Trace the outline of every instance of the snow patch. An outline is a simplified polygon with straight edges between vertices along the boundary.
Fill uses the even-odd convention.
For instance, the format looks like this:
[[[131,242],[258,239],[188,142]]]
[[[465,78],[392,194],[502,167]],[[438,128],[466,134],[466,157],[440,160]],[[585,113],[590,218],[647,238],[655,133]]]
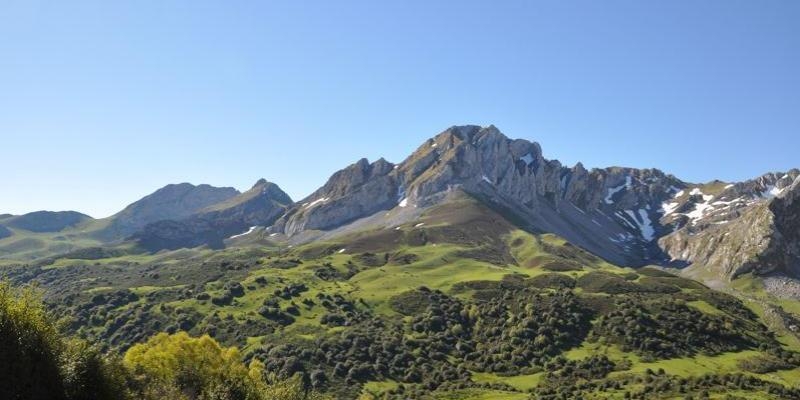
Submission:
[[[308,203],[305,206],[306,209],[309,209],[317,205],[328,201],[330,199],[327,197],[323,198],[321,198]]]
[[[530,166],[534,161],[533,157],[531,153],[528,153],[524,155],[519,159],[525,162],[527,166]]]
[[[665,202],[661,204],[661,209],[660,209],[664,216],[670,215],[672,213],[677,209],[680,204],[676,202],[673,202],[669,203]]]
[[[343,248],[337,251],[339,252],[336,252],[340,254],[342,253],[347,249]]]
[[[407,198],[403,198],[399,203],[398,206],[401,207],[406,207],[408,204],[408,200]]]
[[[641,223],[639,226],[642,237],[649,242],[653,240],[655,232],[648,214],[645,209],[639,209],[639,215],[641,218]]]
[[[257,227],[258,226],[251,226],[246,232],[239,234],[231,236],[227,239],[233,239],[247,235],[253,232]]]
[[[423,223],[419,223],[413,226],[416,228],[420,227],[426,224]]]
[[[714,197],[713,195],[706,195],[702,192],[700,188],[694,188],[689,193],[691,196],[700,195],[706,203]]]
[[[486,175],[483,175],[482,178],[482,180],[490,184],[494,184],[493,183]]]
[[[697,220],[703,218],[707,212],[713,211],[714,206],[710,204],[707,201],[703,203],[697,203],[694,210],[686,214],[692,221],[692,224],[696,224]]]
[[[784,189],[780,189],[774,186],[775,185],[770,185],[765,188],[765,190],[761,193],[761,197],[769,199],[770,198],[775,197],[782,193]]]

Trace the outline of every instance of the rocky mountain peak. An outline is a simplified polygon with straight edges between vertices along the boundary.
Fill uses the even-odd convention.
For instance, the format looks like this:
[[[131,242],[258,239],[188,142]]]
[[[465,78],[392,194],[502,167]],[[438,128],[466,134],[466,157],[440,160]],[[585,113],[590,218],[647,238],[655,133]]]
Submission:
[[[112,222],[101,234],[107,238],[121,238],[129,235],[149,224],[161,220],[185,218],[203,209],[239,195],[236,189],[229,187],[214,187],[206,184],[196,185],[187,183],[167,185],[131,204],[118,213],[111,217]]]
[[[498,210],[527,231],[554,233],[583,248],[616,264],[635,266],[650,264],[688,265],[694,263],[716,263],[727,277],[747,269],[754,259],[746,254],[767,254],[769,249],[788,249],[786,242],[771,238],[783,221],[791,221],[792,209],[775,199],[789,198],[799,172],[770,173],[749,181],[734,183],[715,181],[699,184],[685,182],[660,170],[617,167],[586,169],[580,162],[572,167],[563,166],[559,161],[546,159],[538,143],[522,139],[510,139],[494,126],[463,125],[451,127],[424,142],[402,162],[396,165],[382,159],[372,163],[363,159],[333,174],[323,187],[292,207],[271,229],[291,237],[301,233],[331,231],[353,223],[387,225],[408,222],[430,207],[448,201],[450,193],[459,192],[476,198]],[[737,229],[737,235],[730,234],[727,229]],[[780,233],[781,237],[791,237],[792,233]],[[728,249],[715,253],[716,248]]]
[[[152,251],[206,245],[215,248],[223,248],[226,239],[247,232],[251,232],[258,226],[269,226],[292,204],[292,200],[279,186],[264,179],[259,179],[250,190],[205,208],[183,218],[165,219],[148,224],[131,237],[141,246]]]
[[[263,178],[261,178],[246,192],[241,195],[248,195],[242,197],[263,196],[270,200],[275,201],[281,204],[291,204],[292,200],[278,185]]]

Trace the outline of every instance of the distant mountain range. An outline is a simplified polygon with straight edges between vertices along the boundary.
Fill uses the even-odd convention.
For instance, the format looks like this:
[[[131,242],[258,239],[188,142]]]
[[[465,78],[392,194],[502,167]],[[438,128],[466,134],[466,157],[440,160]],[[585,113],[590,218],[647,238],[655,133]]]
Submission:
[[[690,183],[656,169],[613,167],[587,170],[580,162],[571,168],[544,158],[538,143],[505,137],[495,126],[453,126],[428,140],[398,165],[381,159],[371,163],[363,159],[334,173],[322,187],[296,203],[275,184],[261,179],[244,194],[234,189],[184,183],[166,186],[135,202],[110,218],[95,220],[76,212],[36,212],[20,216],[0,215],[0,257],[7,259],[29,259],[100,245],[128,246],[149,251],[201,246],[220,248],[243,241],[262,241],[295,245],[365,230],[388,229],[414,221],[435,205],[442,205],[463,194],[478,200],[516,226],[533,233],[552,233],[616,265],[637,267],[651,264],[684,268],[687,274],[706,279],[731,279],[746,272],[800,275],[800,171],[773,172],[742,182]]]
[[[274,377],[295,377],[298,389],[323,392],[337,399],[578,399],[756,398],[777,400],[800,397],[800,170],[770,173],[742,182],[690,183],[656,169],[568,167],[544,158],[539,144],[507,138],[496,127],[455,126],[431,138],[400,163],[362,159],[334,173],[323,186],[296,202],[275,184],[261,178],[247,191],[184,183],[163,187],[110,217],[96,220],[74,211],[0,215],[0,290],[9,298],[8,284],[40,288],[47,308],[70,335],[92,342],[111,355],[135,352],[138,345],[174,335],[211,338],[253,364],[250,370]],[[37,338],[8,324],[12,348],[19,337]],[[235,395],[213,385],[211,397]],[[73,371],[75,362],[65,361],[64,371]]]

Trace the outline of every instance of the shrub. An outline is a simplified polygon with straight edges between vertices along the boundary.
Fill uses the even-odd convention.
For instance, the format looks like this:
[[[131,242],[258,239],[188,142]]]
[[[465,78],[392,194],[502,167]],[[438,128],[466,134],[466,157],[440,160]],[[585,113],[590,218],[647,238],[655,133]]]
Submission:
[[[31,287],[17,289],[0,281],[0,361],[0,399],[46,399],[85,400],[127,399],[127,392],[124,387],[124,374],[119,363],[103,355],[95,348],[80,340],[66,341],[60,335],[55,322],[45,309],[38,292]]]
[[[19,398],[30,399],[66,399],[60,375],[58,360],[64,348],[54,322],[45,310],[38,293],[33,288],[16,289],[5,283],[0,283],[0,361],[0,398],[9,399]]]

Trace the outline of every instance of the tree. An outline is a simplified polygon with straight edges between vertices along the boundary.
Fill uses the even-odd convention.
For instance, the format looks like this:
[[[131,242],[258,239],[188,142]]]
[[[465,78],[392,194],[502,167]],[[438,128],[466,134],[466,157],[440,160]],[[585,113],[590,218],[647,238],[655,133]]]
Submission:
[[[0,282],[0,361],[0,399],[66,399],[59,369],[59,357],[63,348],[55,323],[47,313],[42,303],[39,293],[32,288],[17,289],[4,282]]]
[[[124,364],[133,375],[138,390],[147,399],[159,400],[164,398],[198,400],[298,400],[323,399],[318,393],[306,389],[299,374],[289,379],[278,379],[273,375],[266,375],[264,366],[261,362],[253,361],[247,367],[242,361],[239,351],[234,347],[224,347],[207,335],[193,338],[183,331],[173,334],[160,333],[144,343],[131,347],[125,355]]]
[[[33,287],[15,288],[5,282],[0,282],[0,361],[0,399],[42,399],[87,400],[126,399],[125,374],[119,362],[102,354],[95,348],[80,340],[66,340],[60,334],[56,323],[43,305],[40,293]]]

